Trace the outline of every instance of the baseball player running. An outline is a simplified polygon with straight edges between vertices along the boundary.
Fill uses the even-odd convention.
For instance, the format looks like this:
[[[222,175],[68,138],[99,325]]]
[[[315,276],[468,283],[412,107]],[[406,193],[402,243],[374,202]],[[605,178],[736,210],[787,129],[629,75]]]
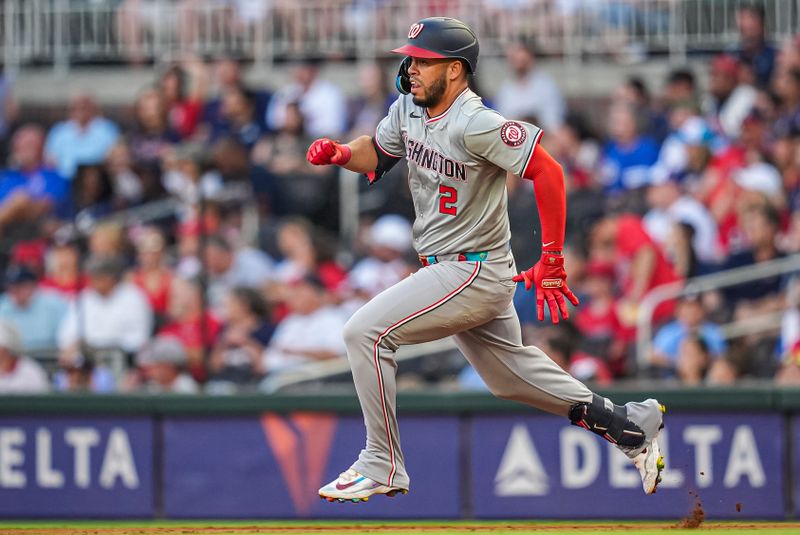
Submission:
[[[410,27],[407,44],[392,51],[404,55],[396,82],[402,95],[395,101],[372,137],[362,136],[344,145],[326,138],[313,141],[306,158],[314,165],[335,164],[366,175],[373,184],[402,158],[406,158],[416,218],[413,227],[414,245],[424,268],[375,297],[354,314],[344,329],[347,351],[366,426],[366,445],[353,465],[318,493],[329,501],[366,501],[372,495],[406,493],[410,483],[404,462],[396,415],[395,352],[400,345],[421,343],[452,335],[461,351],[495,396],[518,401],[564,417],[613,443],[630,457],[640,472],[645,493],[655,493],[664,465],[656,439],[662,426],[663,407],[654,399],[619,406],[596,394],[560,368],[538,348],[522,345],[519,321],[511,302],[517,282],[524,282],[527,291],[535,287],[538,318],[542,322],[546,301],[553,323],[569,316],[566,302],[579,303],[567,286],[562,253],[565,224],[565,195],[563,173],[558,163],[538,144],[543,130],[530,124],[507,119],[483,105],[482,100],[468,88],[468,76],[475,72],[480,47],[474,34],[464,23],[448,17],[424,18]],[[543,249],[540,261],[532,268],[517,275],[509,245],[510,235],[505,184],[506,170],[533,181],[541,220]]]

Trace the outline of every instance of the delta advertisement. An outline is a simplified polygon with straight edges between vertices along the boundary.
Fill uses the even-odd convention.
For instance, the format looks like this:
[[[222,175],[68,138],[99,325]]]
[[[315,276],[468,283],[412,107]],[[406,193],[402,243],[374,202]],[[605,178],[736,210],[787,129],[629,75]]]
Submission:
[[[479,416],[474,419],[471,431],[472,457],[470,476],[473,486],[474,514],[480,518],[503,517],[569,518],[673,518],[686,515],[699,499],[708,517],[717,518],[781,518],[785,517],[784,476],[787,472],[784,462],[783,420],[780,415],[755,414],[668,414],[662,442],[667,469],[655,496],[644,495],[639,474],[625,455],[612,445],[578,427],[565,425],[563,419],[549,416],[514,417],[510,416]]]
[[[348,468],[364,445],[364,423],[360,416],[297,412],[221,418],[167,417],[158,421],[135,417],[85,418],[37,417],[0,419],[0,517],[322,518],[681,518],[700,500],[709,519],[785,518],[790,469],[787,465],[787,433],[792,433],[793,466],[800,466],[800,419],[796,418],[786,430],[783,415],[763,413],[669,413],[662,441],[668,469],[655,497],[643,495],[639,475],[625,455],[600,438],[560,418],[539,414],[497,414],[400,417],[404,459],[411,479],[410,493],[392,498],[377,495],[364,504],[329,503],[318,498],[317,489]],[[796,496],[800,496],[800,483],[795,479]]]
[[[102,418],[29,417],[29,418],[0,418],[0,517],[148,517],[153,515],[153,425],[151,419],[122,417]]]

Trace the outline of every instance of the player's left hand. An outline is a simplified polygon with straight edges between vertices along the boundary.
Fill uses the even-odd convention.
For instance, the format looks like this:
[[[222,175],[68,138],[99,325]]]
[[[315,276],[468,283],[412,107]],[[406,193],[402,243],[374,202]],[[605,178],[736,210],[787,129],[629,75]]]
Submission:
[[[539,321],[544,321],[544,301],[547,301],[552,322],[556,324],[559,323],[559,311],[564,319],[569,319],[569,313],[564,296],[575,306],[579,305],[579,300],[567,286],[566,281],[567,276],[564,266],[564,255],[543,252],[540,261],[533,267],[512,278],[516,282],[524,282],[526,290],[530,290],[535,284],[536,290],[537,316]]]

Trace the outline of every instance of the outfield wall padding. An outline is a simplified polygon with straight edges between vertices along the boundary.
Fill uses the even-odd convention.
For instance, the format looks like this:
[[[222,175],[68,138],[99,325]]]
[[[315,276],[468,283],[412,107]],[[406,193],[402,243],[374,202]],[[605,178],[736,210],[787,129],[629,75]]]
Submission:
[[[399,396],[400,428],[412,492],[396,498],[375,497],[366,504],[330,504],[316,497],[317,488],[347,468],[364,444],[364,428],[355,396],[261,396],[229,397],[61,396],[0,398],[0,516],[8,518],[66,517],[267,518],[602,518],[615,519],[680,518],[701,501],[709,519],[799,518],[800,509],[800,390],[750,388],[737,390],[714,389],[604,392],[618,401],[654,396],[668,405],[664,442],[669,470],[656,496],[644,496],[634,467],[611,445],[562,419],[482,394],[432,394]]]

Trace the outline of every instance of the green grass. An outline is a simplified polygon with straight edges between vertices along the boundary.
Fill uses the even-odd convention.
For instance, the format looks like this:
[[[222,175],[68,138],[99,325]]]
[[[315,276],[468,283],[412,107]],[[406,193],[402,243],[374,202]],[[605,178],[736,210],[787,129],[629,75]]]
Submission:
[[[0,521],[0,534],[29,535],[186,535],[194,534],[219,535],[289,534],[294,535],[349,535],[357,533],[377,533],[381,535],[472,535],[484,533],[511,535],[577,535],[589,533],[623,532],[627,535],[666,535],[696,534],[700,531],[716,534],[758,535],[797,535],[800,531],[800,522],[787,523],[746,521],[736,522],[706,522],[698,529],[676,529],[677,521],[641,522],[607,521],[440,521],[245,521],[88,521]]]

